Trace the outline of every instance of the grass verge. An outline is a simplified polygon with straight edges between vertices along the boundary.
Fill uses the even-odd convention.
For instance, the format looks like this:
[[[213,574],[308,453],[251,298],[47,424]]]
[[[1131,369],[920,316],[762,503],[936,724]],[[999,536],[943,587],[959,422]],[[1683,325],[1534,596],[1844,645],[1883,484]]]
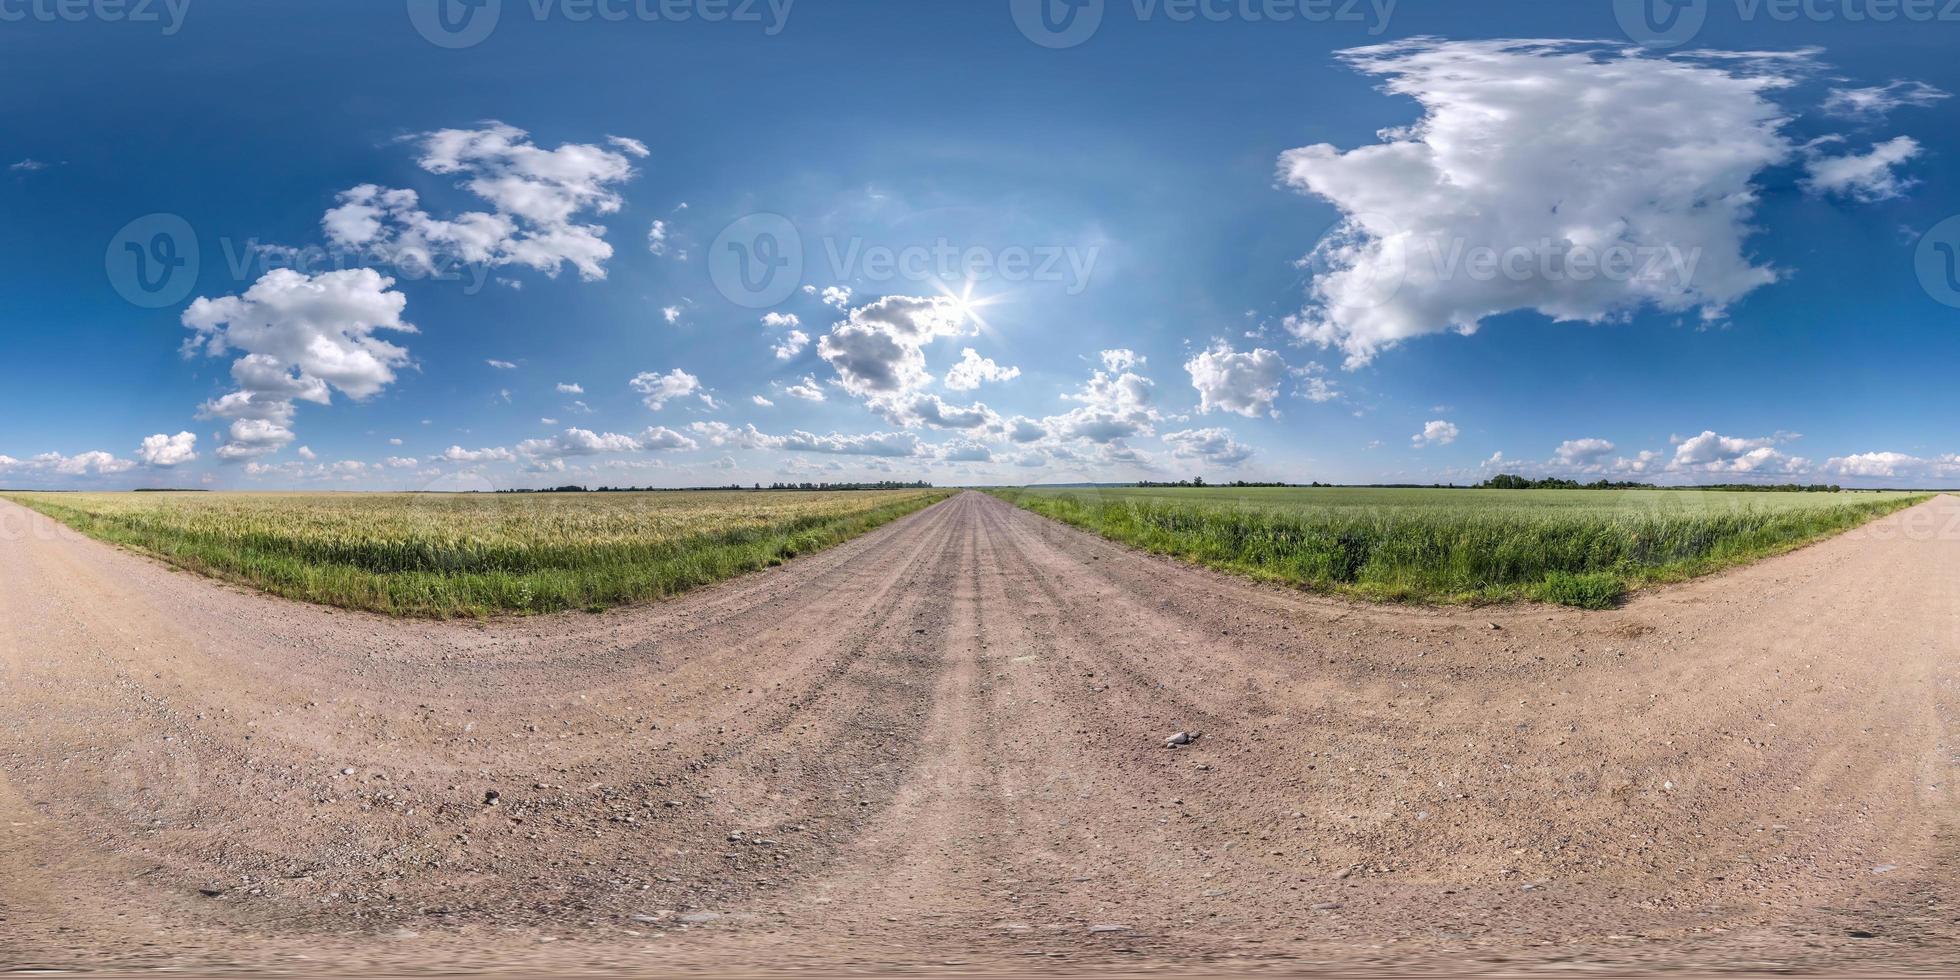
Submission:
[[[833,546],[951,496],[947,491],[751,492],[715,491],[692,493],[529,495],[336,494],[9,494],[5,496],[92,537],[153,556],[178,567],[294,599],[399,616],[445,618],[603,608],[674,595]]]
[[[1283,492],[1242,499],[1226,491],[1177,491],[1000,489],[989,492],[1024,509],[1144,550],[1247,576],[1312,590],[1382,601],[1469,603],[1534,600],[1592,609],[1615,607],[1633,590],[1651,583],[1679,581],[1786,552],[1928,499],[1926,495],[1812,495],[1654,491],[1617,497],[1600,496],[1574,505],[1568,497],[1525,498],[1538,491],[1495,491],[1504,497],[1475,496],[1476,491],[1381,491],[1377,505],[1358,490]]]

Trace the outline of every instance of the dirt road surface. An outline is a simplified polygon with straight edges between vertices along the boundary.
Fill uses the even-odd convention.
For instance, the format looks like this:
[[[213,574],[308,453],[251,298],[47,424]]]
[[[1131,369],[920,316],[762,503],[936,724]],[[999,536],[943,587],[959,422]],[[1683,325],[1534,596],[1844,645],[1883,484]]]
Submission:
[[[1955,717],[1960,645],[1960,500],[1945,496],[1847,535],[1722,577],[1643,594],[1622,611],[1406,609],[1303,596],[1150,558],[968,492],[832,550],[666,603],[611,612],[478,622],[399,622],[252,595],[88,540],[8,503],[0,514],[0,968],[410,974],[429,970],[700,972],[908,969],[922,972],[1392,969],[1541,974],[1547,969],[1960,970]]]

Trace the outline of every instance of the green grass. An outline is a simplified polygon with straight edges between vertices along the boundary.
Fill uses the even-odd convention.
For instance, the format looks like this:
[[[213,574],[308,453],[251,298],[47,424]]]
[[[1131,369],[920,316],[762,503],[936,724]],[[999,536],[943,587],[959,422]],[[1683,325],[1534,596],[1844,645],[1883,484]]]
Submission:
[[[601,609],[618,604],[662,598],[834,545],[949,496],[949,491],[817,491],[813,492],[724,491],[529,495],[450,494],[14,493],[3,495],[95,538],[148,553],[180,567],[296,599],[402,616],[447,617]]]
[[[1779,493],[1653,490],[1489,490],[1329,488],[1201,488],[1034,489],[991,491],[1023,508],[1143,549],[1302,588],[1394,601],[1477,602],[1529,599],[1588,608],[1611,607],[1641,585],[1690,578],[1795,548],[1927,499],[1923,493]]]

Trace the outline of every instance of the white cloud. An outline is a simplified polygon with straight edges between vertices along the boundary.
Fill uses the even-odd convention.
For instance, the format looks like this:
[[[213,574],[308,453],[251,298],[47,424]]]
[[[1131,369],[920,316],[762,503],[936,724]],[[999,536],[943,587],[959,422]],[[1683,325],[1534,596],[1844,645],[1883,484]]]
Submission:
[[[650,224],[647,239],[649,251],[655,255],[663,255],[667,253],[669,232],[665,221],[657,219]]]
[[[853,291],[848,287],[840,286],[830,286],[822,288],[821,292],[813,285],[804,285],[803,292],[810,295],[817,295],[824,304],[843,311],[848,307]]]
[[[642,446],[632,437],[609,432],[599,433],[574,427],[565,430],[558,435],[545,439],[524,440],[515,447],[517,454],[532,457],[546,457],[585,456],[606,453],[637,452]]]
[[[1191,378],[1192,387],[1200,393],[1200,413],[1205,414],[1218,410],[1250,417],[1273,414],[1273,403],[1279,395],[1278,387],[1286,371],[1284,361],[1276,351],[1262,349],[1241,353],[1222,343],[1189,359],[1184,366]]]
[[[576,395],[585,393],[582,385],[575,383],[558,383],[555,390],[559,393]]]
[[[1411,441],[1413,448],[1424,448],[1432,446],[1443,446],[1451,444],[1459,436],[1459,428],[1454,424],[1445,420],[1431,420],[1426,423],[1422,431],[1413,436]]]
[[[1733,437],[1720,435],[1709,429],[1698,435],[1678,440],[1673,458],[1667,466],[1672,471],[1749,474],[1754,473],[1771,473],[1794,474],[1808,469],[1810,461],[1801,457],[1790,456],[1773,447],[1793,437],[1785,434],[1756,438]]]
[[[1823,104],[1824,111],[1838,115],[1869,118],[1883,116],[1900,107],[1929,107],[1949,97],[1948,93],[1919,81],[1896,80],[1884,86],[1853,88],[1832,88]]]
[[[198,457],[195,451],[197,435],[184,430],[173,436],[160,433],[144,438],[136,454],[144,464],[155,467],[172,467],[193,461]]]
[[[642,141],[633,138],[609,135],[606,140],[612,145],[635,157],[645,158],[651,153]]]
[[[33,158],[26,158],[9,165],[9,170],[15,172],[34,172],[47,169],[49,164]]]
[[[991,449],[982,444],[966,440],[954,440],[937,447],[937,454],[939,459],[950,462],[991,462],[993,457]]]
[[[498,447],[469,450],[453,445],[439,455],[443,461],[467,463],[494,462],[515,462],[516,456],[509,449]]]
[[[1931,459],[1890,451],[1876,451],[1829,458],[1824,467],[1825,471],[1846,477],[1925,479],[1960,476],[1960,455],[1950,454]]]
[[[926,455],[924,444],[912,433],[831,434],[820,436],[799,430],[776,440],[776,448],[794,451],[842,455],[855,455],[898,458]]]
[[[1562,442],[1554,454],[1555,461],[1562,466],[1584,468],[1597,466],[1616,449],[1615,444],[1607,440],[1598,438],[1583,438]]]
[[[794,314],[789,314],[772,311],[766,313],[761,317],[761,321],[764,326],[771,329],[792,328],[800,326],[800,318]]]
[[[772,352],[777,360],[789,360],[794,358],[806,348],[810,340],[809,335],[800,330],[791,330],[779,341],[773,345]]]
[[[764,449],[773,448],[779,443],[774,437],[761,433],[751,423],[738,429],[724,422],[710,420],[692,423],[689,430],[707,440],[711,446],[747,449]]]
[[[134,461],[119,458],[105,451],[95,450],[68,456],[52,452],[40,454],[24,461],[0,455],[0,468],[12,469],[16,468],[53,473],[66,476],[95,475],[115,475],[134,469],[138,464]]]
[[[678,323],[683,311],[681,307],[677,305],[663,306],[660,311],[663,318],[667,324],[672,325]]]
[[[715,404],[704,390],[698,378],[678,368],[663,375],[643,371],[629,382],[630,386],[642,395],[644,404],[650,409],[661,410],[670,401],[691,396],[699,398],[711,407]]]
[[[1079,392],[1062,396],[1066,400],[1079,402],[1081,406],[1064,414],[1044,418],[1041,424],[1051,436],[1063,439],[1081,439],[1103,444],[1113,444],[1129,438],[1154,434],[1154,424],[1163,418],[1152,404],[1153,381],[1130,370],[1142,363],[1142,359],[1126,348],[1101,352],[1104,370],[1097,370]]]
[[[370,269],[337,270],[312,276],[280,268],[267,273],[241,296],[195,299],[182,315],[182,323],[196,332],[185,344],[185,352],[217,356],[236,349],[245,353],[230,369],[239,389],[202,405],[199,417],[233,419],[231,443],[218,447],[219,458],[236,459],[262,455],[290,442],[295,400],[328,404],[330,386],[357,401],[372,397],[396,379],[395,370],[409,363],[408,351],[376,336],[378,330],[414,333],[417,329],[401,319],[406,297],[391,289],[394,281]]]
[[[784,388],[785,393],[793,397],[812,402],[821,402],[825,400],[825,394],[820,385],[813,376],[806,375],[801,382]]]
[[[317,459],[317,454],[307,446],[301,446],[296,450],[296,454],[305,460],[312,461]]]
[[[654,426],[643,431],[639,436],[641,447],[646,451],[681,451],[698,449],[700,445],[693,439],[672,429],[662,426]]]
[[[336,246],[362,250],[413,273],[427,274],[455,262],[488,266],[523,265],[554,276],[569,262],[585,280],[603,280],[613,249],[604,239],[605,227],[584,222],[584,216],[618,212],[623,202],[615,188],[635,175],[627,154],[639,156],[645,148],[634,141],[613,141],[625,153],[590,144],[565,144],[552,151],[534,145],[525,131],[493,121],[478,129],[447,129],[411,137],[420,148],[419,166],[431,173],[459,178],[461,185],[492,205],[491,212],[474,211],[439,220],[421,208],[417,192],[363,184],[340,193],[339,204],[321,219],[327,238]]]
[[[419,461],[415,458],[407,457],[392,456],[384,459],[384,465],[391,468],[402,469],[408,469],[413,468],[419,465]]]
[[[818,354],[836,370],[839,385],[853,395],[868,398],[911,391],[930,383],[922,348],[939,337],[960,336],[970,331],[960,303],[947,297],[920,297],[892,295],[853,309],[818,342]]]
[[[1316,403],[1324,403],[1335,400],[1341,397],[1338,386],[1325,376],[1326,368],[1318,362],[1309,362],[1299,367],[1291,369],[1289,373],[1301,380],[1295,390],[1295,394]]]
[[[485,362],[490,367],[502,370],[512,370],[516,369],[518,365],[512,362],[500,360],[492,359]]]
[[[984,404],[954,405],[931,393],[914,392],[872,399],[867,406],[894,424],[906,427],[929,426],[934,428],[972,430],[978,429],[997,430],[1004,426],[1000,416]]]
[[[1899,197],[1917,182],[1894,172],[1896,168],[1922,154],[1920,144],[1909,136],[1900,136],[1885,142],[1876,144],[1865,154],[1849,153],[1837,156],[1812,155],[1806,160],[1804,188],[1814,194],[1844,196],[1863,203],[1871,203]]]
[[[774,407],[775,403],[771,400],[759,394],[751,396],[752,405],[753,404],[759,407]]]
[[[1219,466],[1234,467],[1254,454],[1253,449],[1235,441],[1228,430],[1221,428],[1207,428],[1166,433],[1162,437],[1163,442],[1172,448],[1172,456],[1188,459],[1196,459]]]
[[[1791,145],[1779,131],[1788,115],[1765,97],[1809,64],[1805,56],[1683,55],[1668,57],[1578,42],[1417,39],[1344,52],[1355,69],[1385,78],[1385,90],[1420,102],[1423,116],[1409,126],[1384,130],[1381,143],[1343,152],[1326,143],[1289,150],[1280,159],[1280,177],[1288,185],[1331,202],[1342,211],[1342,222],[1303,263],[1317,268],[1306,307],[1285,322],[1297,337],[1343,350],[1351,368],[1408,339],[1450,329],[1471,333],[1488,316],[1531,309],[1556,320],[1599,322],[1644,306],[1720,319],[1728,305],[1777,277],[1775,270],[1753,264],[1744,247],[1757,197],[1754,175],[1789,158]]]
[[[963,348],[961,359],[947,374],[944,381],[947,388],[958,391],[968,391],[977,389],[985,382],[1004,382],[1020,376],[1021,372],[1018,367],[1003,367],[991,359],[981,357],[974,348]]]

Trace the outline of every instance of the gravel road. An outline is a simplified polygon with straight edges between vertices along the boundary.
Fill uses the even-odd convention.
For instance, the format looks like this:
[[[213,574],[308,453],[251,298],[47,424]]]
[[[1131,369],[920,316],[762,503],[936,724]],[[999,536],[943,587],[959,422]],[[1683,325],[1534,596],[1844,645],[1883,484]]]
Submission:
[[[836,548],[669,602],[607,612],[473,622],[407,622],[268,599],[87,540],[8,502],[0,510],[0,968],[410,974],[443,970],[666,973],[906,968],[934,972],[1153,970],[1541,973],[1546,969],[1960,970],[1955,724],[1960,662],[1960,500],[1946,496],[1803,550],[1711,579],[1644,593],[1622,610],[1400,608],[1305,596],[1148,557],[967,492]]]

